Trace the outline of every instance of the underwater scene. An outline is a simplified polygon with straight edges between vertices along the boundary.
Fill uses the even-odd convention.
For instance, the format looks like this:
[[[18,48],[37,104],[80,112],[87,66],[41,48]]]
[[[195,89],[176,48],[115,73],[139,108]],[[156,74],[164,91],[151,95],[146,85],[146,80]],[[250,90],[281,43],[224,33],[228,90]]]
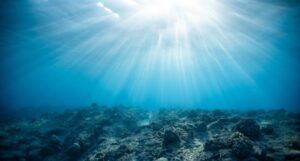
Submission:
[[[0,161],[300,161],[300,0],[294,0],[1,0],[0,13]]]

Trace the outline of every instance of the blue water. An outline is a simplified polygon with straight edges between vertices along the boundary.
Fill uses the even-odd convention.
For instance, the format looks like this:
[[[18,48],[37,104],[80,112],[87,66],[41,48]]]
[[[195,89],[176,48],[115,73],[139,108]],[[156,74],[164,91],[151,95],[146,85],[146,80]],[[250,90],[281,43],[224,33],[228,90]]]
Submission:
[[[275,108],[285,108],[298,111],[300,103],[299,98],[300,84],[299,51],[300,5],[298,1],[246,0],[239,1],[231,0],[217,0],[213,1],[191,0],[184,3],[177,0],[154,1],[142,0],[35,0],[9,0],[1,2],[0,44],[1,52],[0,60],[1,74],[1,105],[12,107],[77,107],[87,105],[93,102],[103,105],[116,105],[135,106],[148,108],[169,107],[229,108],[245,109],[258,108],[268,109]]]

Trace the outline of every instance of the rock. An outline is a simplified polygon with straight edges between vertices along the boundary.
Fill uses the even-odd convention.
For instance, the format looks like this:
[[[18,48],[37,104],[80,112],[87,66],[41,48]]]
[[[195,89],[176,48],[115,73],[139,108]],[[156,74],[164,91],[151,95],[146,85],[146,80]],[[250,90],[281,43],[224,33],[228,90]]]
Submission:
[[[177,157],[173,157],[172,156],[171,161],[181,161],[185,159],[183,157],[175,156]]]
[[[181,140],[192,139],[198,131],[197,130],[195,124],[186,122],[182,123],[178,123],[173,126],[176,126],[176,131],[175,131],[178,136],[180,136],[180,138]]]
[[[162,145],[165,147],[176,144],[180,143],[180,138],[177,133],[176,133],[174,128],[172,128],[165,130],[165,131],[163,135],[163,141]]]
[[[57,136],[63,135],[66,131],[64,128],[54,128],[52,129],[47,131],[44,133],[48,136],[56,135]]]
[[[39,149],[35,149],[30,151],[29,150],[27,157],[25,158],[29,161],[38,161],[42,160],[42,156],[40,154],[40,150]]]
[[[255,153],[254,155],[257,160],[262,161],[273,161],[273,159],[271,157],[267,156],[267,152],[271,151],[270,150],[270,148],[264,148],[262,149],[258,147],[254,147],[254,151]]]
[[[9,149],[13,147],[13,142],[12,141],[14,140],[7,139],[3,139],[5,140],[1,140],[0,143],[0,150]]]
[[[233,123],[235,123],[241,120],[241,117],[237,116],[230,116],[232,117],[228,117],[227,121],[228,119],[228,122]]]
[[[83,160],[86,161],[128,161],[132,160],[141,161],[179,161],[183,160],[206,161],[278,161],[288,160],[293,161],[299,160],[299,152],[300,148],[299,144],[299,131],[296,130],[300,120],[295,114],[289,116],[285,115],[279,118],[274,116],[271,112],[259,113],[257,117],[256,112],[248,114],[252,116],[254,120],[249,119],[243,111],[217,111],[213,112],[201,110],[193,111],[167,109],[159,115],[157,112],[142,112],[125,108],[105,108],[99,107],[95,108],[89,107],[83,110],[74,109],[64,113],[58,114],[51,113],[34,121],[23,120],[7,123],[2,123],[0,127],[0,160],[3,161],[52,161],[56,160],[69,161]],[[254,140],[260,136],[264,135],[260,140]],[[261,129],[255,121],[259,120]],[[146,124],[139,123],[145,120]]]
[[[289,113],[286,115],[290,118],[296,119],[299,120],[300,118],[300,113]]]
[[[2,141],[9,137],[9,134],[8,133],[4,131],[0,131],[0,141]]]
[[[131,114],[127,114],[125,115],[124,115],[122,119],[122,123],[126,126],[126,128],[131,130],[132,131],[138,127],[138,122],[136,118],[132,115]]]
[[[223,119],[219,119],[215,121],[210,123],[211,124],[208,124],[207,128],[210,130],[220,130],[224,128],[227,122],[227,119],[221,118]]]
[[[296,150],[300,150],[300,141],[298,140],[293,140],[288,143],[289,148]]]
[[[299,161],[300,156],[300,152],[298,151],[291,151],[289,152],[284,154],[285,159],[288,160],[295,161]]]
[[[40,154],[44,156],[47,156],[52,155],[60,151],[60,148],[56,146],[52,146],[46,145],[47,146],[43,146],[40,151]]]
[[[252,155],[254,152],[253,146],[251,140],[244,136],[243,134],[239,133],[235,133],[231,136],[230,141],[232,147],[232,151],[234,155],[238,158],[242,158],[240,159],[246,158]]]
[[[196,160],[199,161],[220,161],[221,157],[219,153],[217,152],[215,153],[200,153]],[[235,160],[231,160],[229,161],[233,161]]]
[[[156,160],[157,161],[168,161],[168,159],[164,157],[161,157]]]
[[[203,122],[196,122],[195,125],[196,131],[199,132],[206,132],[207,131],[207,127],[205,123]]]
[[[283,108],[279,109],[270,111],[275,117],[285,117],[287,113],[288,112],[284,109]]]
[[[143,152],[138,154],[137,155],[134,160],[137,161],[153,161],[154,159],[154,157],[150,155],[146,154]]]
[[[216,120],[212,117],[206,114],[203,114],[199,116],[199,119],[205,123],[207,124],[213,121],[214,121]]]
[[[59,139],[60,138],[55,135],[53,135],[49,138],[48,143],[48,144],[53,145],[60,146],[61,144],[61,140]]]
[[[9,153],[1,154],[0,157],[1,161],[21,161],[25,159],[25,155],[22,151],[18,150],[14,150]]]
[[[263,134],[270,135],[274,134],[274,129],[272,125],[269,124],[261,128],[261,131]]]
[[[213,139],[211,140],[207,140],[204,144],[204,150],[207,151],[214,151],[226,148],[228,147],[227,145],[223,140],[219,139]]]
[[[131,150],[125,145],[121,145],[120,147],[115,150],[109,151],[105,154],[103,159],[106,161],[113,161],[117,160],[126,154],[131,152]]]
[[[122,118],[122,110],[120,108],[114,107],[112,108],[106,108],[104,111],[104,115],[108,117],[109,117],[109,120],[110,118],[113,123],[114,121],[119,119]]]
[[[68,156],[74,158],[72,157],[76,157],[79,156],[82,152],[82,148],[79,143],[73,143],[66,151],[66,153]]]
[[[251,119],[245,119],[247,120],[243,120],[237,123],[237,126],[236,124],[235,129],[251,139],[257,139],[259,138],[261,134],[260,127],[256,122],[255,120]]]
[[[194,123],[190,122],[184,122],[176,123],[174,126],[176,127],[176,131],[177,135],[179,135],[181,140],[188,140],[193,139],[195,135],[202,135],[204,131],[205,133],[207,130],[206,126],[202,121]]]
[[[46,144],[43,146],[42,147],[40,151],[41,155],[47,156],[52,155],[60,151],[61,147],[61,142],[59,138],[56,136],[54,135],[50,137],[49,140],[47,140]]]
[[[92,137],[94,138],[98,138],[98,137],[103,135],[105,133],[105,129],[104,131],[103,126],[97,125],[96,124],[94,128],[93,126],[92,133]]]
[[[251,157],[249,158],[247,158],[242,161],[260,161],[256,159],[257,158]]]
[[[218,151],[219,154],[222,161],[235,161],[234,157],[231,151],[231,149],[222,149]]]

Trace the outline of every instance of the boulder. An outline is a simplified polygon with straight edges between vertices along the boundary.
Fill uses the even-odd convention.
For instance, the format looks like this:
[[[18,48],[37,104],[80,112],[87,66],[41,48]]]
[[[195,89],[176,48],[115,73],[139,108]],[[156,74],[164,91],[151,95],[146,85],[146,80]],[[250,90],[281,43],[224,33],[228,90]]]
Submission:
[[[35,149],[30,151],[29,151],[26,157],[27,160],[30,161],[38,161],[42,160],[42,156],[40,154],[40,150],[39,149]]]
[[[162,145],[165,147],[176,144],[180,143],[180,138],[178,134],[176,132],[174,128],[169,128],[171,129],[166,129],[164,132],[163,137],[163,141]]]
[[[47,146],[43,146],[40,150],[40,155],[45,156],[53,155],[60,151],[60,148],[58,146],[50,145],[45,145]]]
[[[58,136],[62,135],[66,133],[66,129],[62,128],[57,127],[59,128],[54,128],[47,131],[45,133],[46,136],[50,136],[54,135]]]
[[[83,152],[82,149],[83,149],[79,143],[73,143],[66,151],[66,153],[68,156],[74,158],[72,157],[76,157],[78,156]]]
[[[251,119],[244,119],[246,120],[242,120],[236,124],[235,129],[251,139],[257,139],[259,138],[261,134],[260,127],[255,120]]]
[[[40,149],[40,154],[44,156],[47,156],[55,154],[61,150],[61,142],[59,138],[56,136],[54,135],[50,137],[49,140],[47,140],[45,145],[41,147],[43,148]]]
[[[285,160],[298,161],[300,157],[300,152],[298,151],[290,151],[284,154],[284,156]]]
[[[199,132],[206,132],[207,131],[207,127],[205,123],[200,121],[201,122],[196,122],[195,125],[196,131]]]
[[[168,159],[164,157],[161,157],[156,160],[157,161],[168,161]]]
[[[226,148],[228,147],[224,140],[218,139],[210,139],[212,140],[207,140],[204,144],[204,150],[207,151],[214,151]]]
[[[213,122],[212,122],[209,124],[208,124],[207,128],[210,130],[220,130],[224,128],[225,128],[226,122],[227,124],[227,119],[222,118],[217,120]]]
[[[113,161],[117,160],[123,156],[131,152],[131,150],[127,147],[129,146],[123,145],[119,146],[117,149],[110,151],[109,151],[105,154],[103,159],[106,161]]]
[[[300,150],[300,140],[297,140],[293,138],[294,139],[292,139],[288,142],[288,146],[290,149],[299,150]]]
[[[243,161],[260,161],[256,159],[257,158],[251,157],[249,158],[243,159]]]
[[[230,141],[233,154],[238,158],[242,159],[245,158],[249,157],[254,154],[254,151],[252,143],[250,139],[246,137],[242,134],[237,132],[238,133],[235,133],[231,136]]]
[[[266,135],[270,135],[274,134],[274,129],[272,125],[269,124],[261,128],[261,132]]]

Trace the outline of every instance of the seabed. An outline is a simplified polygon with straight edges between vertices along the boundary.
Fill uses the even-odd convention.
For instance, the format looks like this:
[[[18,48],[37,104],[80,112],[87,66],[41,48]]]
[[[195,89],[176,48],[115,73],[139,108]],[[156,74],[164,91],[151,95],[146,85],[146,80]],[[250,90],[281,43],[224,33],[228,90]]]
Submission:
[[[230,110],[213,110],[191,109],[162,109],[155,111],[150,111],[140,108],[118,107],[103,107],[95,105],[78,109],[70,109],[63,112],[46,113],[34,119],[28,118],[1,122],[0,135],[0,161],[7,161],[101,161],[226,161],[300,161],[300,125],[300,114],[286,111],[282,109],[265,111],[261,110],[242,111]]]

